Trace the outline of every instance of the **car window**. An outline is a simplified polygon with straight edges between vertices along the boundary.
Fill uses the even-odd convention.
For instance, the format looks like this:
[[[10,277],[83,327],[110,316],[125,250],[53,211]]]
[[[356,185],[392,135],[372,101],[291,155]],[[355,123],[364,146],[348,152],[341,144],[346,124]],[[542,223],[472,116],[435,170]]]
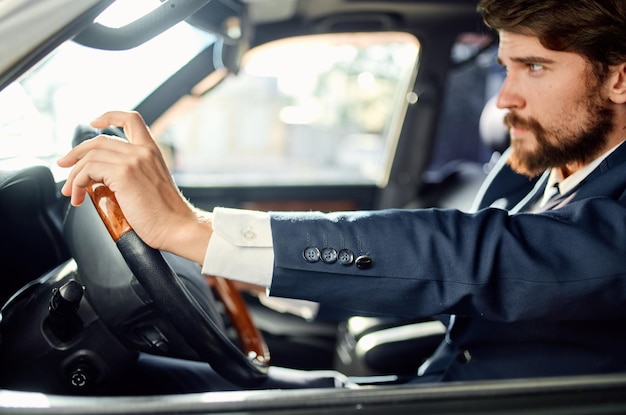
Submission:
[[[115,109],[132,109],[184,64],[215,42],[215,36],[197,29],[185,23],[181,23],[142,45],[131,50],[107,51],[85,47],[71,41],[65,42],[36,67],[0,92],[0,159],[15,157],[33,157],[48,161],[57,179],[61,180],[69,172],[56,168],[55,158],[69,150],[74,131],[78,124],[86,124],[104,111]],[[182,42],[186,48],[178,47]]]
[[[193,105],[166,128],[153,128],[161,142],[171,155],[171,165],[178,183],[187,186],[213,184],[235,185],[239,184],[256,185],[294,184],[303,185],[357,183],[384,184],[398,137],[418,59],[419,43],[414,36],[402,33],[358,33],[300,37],[277,41],[249,51],[245,56],[238,76],[230,76],[208,93],[193,99]]]

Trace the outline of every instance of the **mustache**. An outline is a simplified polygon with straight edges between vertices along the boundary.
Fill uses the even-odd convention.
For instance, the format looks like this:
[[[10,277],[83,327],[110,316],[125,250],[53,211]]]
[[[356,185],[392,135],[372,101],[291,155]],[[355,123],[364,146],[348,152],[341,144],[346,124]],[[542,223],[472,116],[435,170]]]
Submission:
[[[531,120],[526,119],[511,111],[505,115],[503,119],[503,123],[509,128],[513,128],[513,127],[530,130],[536,126],[536,122],[532,122]]]

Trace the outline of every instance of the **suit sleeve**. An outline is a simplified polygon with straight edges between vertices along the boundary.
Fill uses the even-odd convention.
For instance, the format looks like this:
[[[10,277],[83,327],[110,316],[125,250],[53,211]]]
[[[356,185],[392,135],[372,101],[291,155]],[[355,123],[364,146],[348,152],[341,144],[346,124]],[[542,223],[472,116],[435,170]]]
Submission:
[[[311,213],[271,213],[271,224],[275,259],[270,295],[300,298],[347,308],[353,311],[411,317],[421,317],[448,314],[476,316],[495,321],[552,320],[582,320],[605,319],[626,314],[626,209],[614,199],[598,197],[572,203],[561,209],[540,214],[509,214],[505,211],[491,208],[470,214],[454,210],[390,210],[331,214]],[[305,250],[312,247],[323,253],[328,248],[370,258],[372,266],[358,268],[353,260],[350,264],[306,258]]]

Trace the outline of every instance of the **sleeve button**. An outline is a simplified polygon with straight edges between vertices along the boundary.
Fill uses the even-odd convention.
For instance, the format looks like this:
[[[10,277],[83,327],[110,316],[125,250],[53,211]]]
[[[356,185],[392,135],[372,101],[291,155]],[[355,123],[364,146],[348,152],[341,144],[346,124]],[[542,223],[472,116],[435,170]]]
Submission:
[[[356,267],[360,269],[367,269],[371,268],[372,264],[372,258],[366,255],[363,255],[356,258],[355,263]]]
[[[321,252],[321,261],[327,264],[331,264],[337,261],[337,257],[338,257],[337,251],[333,248],[323,248]]]
[[[351,265],[354,261],[354,255],[351,250],[345,249],[341,249],[338,253],[338,260],[341,265],[347,266]]]
[[[320,252],[318,248],[314,247],[308,247],[304,249],[303,253],[303,257],[307,262],[312,263],[318,262],[320,258]]]

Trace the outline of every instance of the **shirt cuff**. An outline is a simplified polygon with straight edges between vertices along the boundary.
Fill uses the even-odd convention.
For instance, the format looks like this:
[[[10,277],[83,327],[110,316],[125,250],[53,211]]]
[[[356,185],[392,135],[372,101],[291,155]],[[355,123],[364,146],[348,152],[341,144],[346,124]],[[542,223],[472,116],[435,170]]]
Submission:
[[[269,214],[264,212],[223,208],[214,208],[212,222],[213,232],[206,253],[202,269],[203,273],[267,287],[271,285],[273,270],[274,257],[270,218]]]

